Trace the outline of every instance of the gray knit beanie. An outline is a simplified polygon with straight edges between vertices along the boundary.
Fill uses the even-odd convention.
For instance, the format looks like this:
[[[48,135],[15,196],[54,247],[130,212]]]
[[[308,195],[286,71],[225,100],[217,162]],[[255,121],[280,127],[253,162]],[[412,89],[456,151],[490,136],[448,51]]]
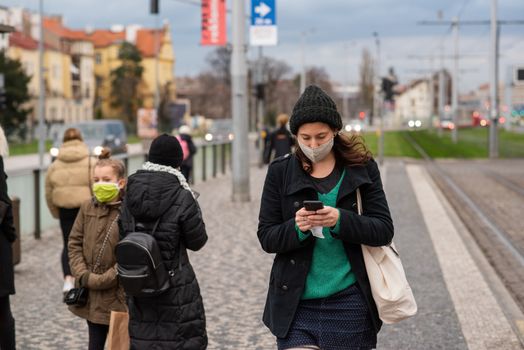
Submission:
[[[322,89],[315,85],[310,85],[305,90],[296,103],[293,110],[290,120],[290,130],[292,134],[296,135],[300,126],[306,123],[321,122],[327,124],[337,131],[342,129],[342,121],[334,102]]]

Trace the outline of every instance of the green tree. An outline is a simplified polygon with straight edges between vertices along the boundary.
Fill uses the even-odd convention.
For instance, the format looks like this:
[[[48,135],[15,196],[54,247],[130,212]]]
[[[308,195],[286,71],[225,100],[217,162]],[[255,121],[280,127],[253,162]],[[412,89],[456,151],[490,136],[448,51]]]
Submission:
[[[24,72],[22,65],[20,61],[11,59],[5,55],[5,51],[0,51],[0,72],[4,77],[4,83],[5,101],[0,108],[0,123],[4,129],[7,136],[11,136],[17,132],[22,139],[25,135],[26,125],[25,125],[27,117],[32,109],[25,104],[31,99],[28,89],[28,85],[30,81],[31,77]]]
[[[140,53],[136,46],[128,42],[123,42],[120,47],[118,57],[123,63],[111,72],[111,98],[112,96],[111,107],[120,108],[127,121],[130,125],[135,126],[137,109],[142,105],[142,98],[140,86],[142,83],[143,68],[141,65],[142,58]]]

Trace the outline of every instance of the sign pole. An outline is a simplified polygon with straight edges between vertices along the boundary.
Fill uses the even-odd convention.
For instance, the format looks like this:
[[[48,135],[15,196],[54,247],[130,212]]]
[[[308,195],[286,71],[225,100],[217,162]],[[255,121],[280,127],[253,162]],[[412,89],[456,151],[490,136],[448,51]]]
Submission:
[[[249,116],[248,112],[247,89],[247,67],[245,53],[245,23],[244,0],[233,0],[232,19],[232,53],[230,70],[231,74],[232,90],[231,96],[232,100],[233,128],[234,135],[233,144],[233,173],[232,200],[235,202],[246,202],[250,201],[249,185],[249,156],[248,133],[248,120]]]

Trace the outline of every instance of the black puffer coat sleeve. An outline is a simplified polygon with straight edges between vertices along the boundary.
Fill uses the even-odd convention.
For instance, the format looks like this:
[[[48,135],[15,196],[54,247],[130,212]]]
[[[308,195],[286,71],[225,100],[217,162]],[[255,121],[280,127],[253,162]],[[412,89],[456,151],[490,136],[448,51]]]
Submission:
[[[181,208],[180,223],[185,247],[191,250],[196,251],[202,248],[206,243],[208,238],[202,216],[201,210],[196,200],[189,191],[183,190],[181,196]]]
[[[360,244],[371,246],[383,246],[388,244],[392,241],[394,233],[394,228],[379,172],[376,162],[372,160],[367,165],[367,170],[371,183],[360,187],[362,201],[363,215],[360,216],[353,211],[340,208],[340,228],[338,238],[347,243]]]
[[[7,176],[4,171],[4,166],[3,159],[4,158],[0,157],[0,198],[3,214],[4,216],[0,218],[1,225],[0,226],[0,234],[4,234],[9,242],[12,242],[16,240],[16,233],[14,225],[13,215],[12,208],[12,204],[11,200],[8,195],[7,180]]]
[[[257,233],[262,249],[268,253],[283,253],[302,248],[313,241],[312,235],[305,240],[301,242],[295,229],[295,217],[285,218],[282,209],[282,192],[284,188],[282,179],[285,168],[286,161],[276,161],[269,166],[262,194],[258,229]]]

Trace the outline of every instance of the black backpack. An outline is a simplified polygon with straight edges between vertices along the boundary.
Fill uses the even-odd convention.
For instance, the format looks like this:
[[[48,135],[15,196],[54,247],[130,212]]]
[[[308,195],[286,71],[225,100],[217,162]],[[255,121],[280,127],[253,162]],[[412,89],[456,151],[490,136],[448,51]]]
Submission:
[[[147,233],[143,224],[135,225],[134,217],[132,219],[132,226],[135,231],[128,234],[116,245],[115,252],[117,264],[117,272],[119,281],[128,296],[140,297],[155,296],[167,290],[171,285],[170,280],[174,273],[174,269],[168,270],[162,259],[157,242],[153,235],[157,228],[160,218],[155,223],[151,233]]]

